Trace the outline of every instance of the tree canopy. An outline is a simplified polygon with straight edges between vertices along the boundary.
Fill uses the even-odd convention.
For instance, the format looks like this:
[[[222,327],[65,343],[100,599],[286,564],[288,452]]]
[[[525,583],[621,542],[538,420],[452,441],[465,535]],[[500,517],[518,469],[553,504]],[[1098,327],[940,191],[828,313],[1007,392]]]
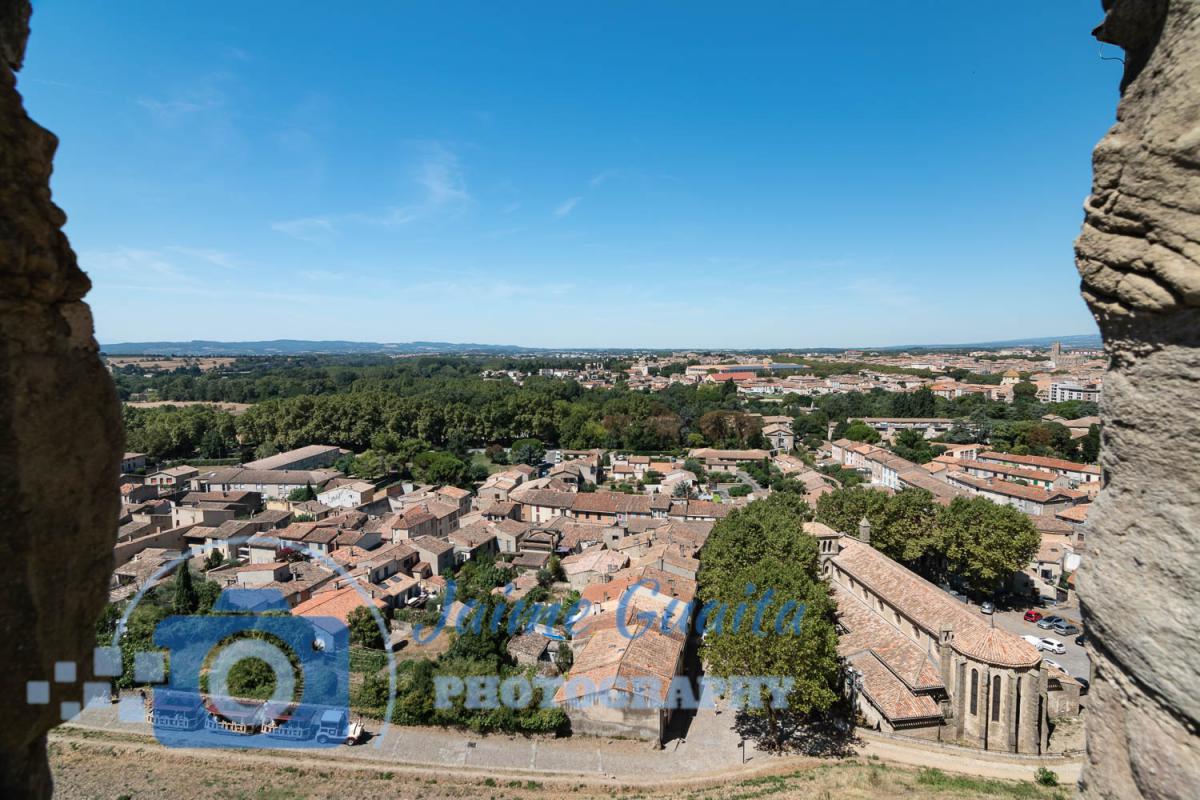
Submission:
[[[996,504],[983,497],[957,498],[947,506],[938,505],[927,491],[909,488],[893,495],[873,489],[853,488],[828,493],[819,499],[815,515],[818,520],[843,533],[856,534],[859,521],[865,517],[871,525],[871,544],[883,553],[935,581],[948,576],[959,576],[980,592],[991,592],[1015,572],[1028,565],[1040,546],[1040,536],[1028,517],[1012,507]]]
[[[746,708],[749,715],[766,715],[773,740],[778,741],[780,719],[784,714],[803,717],[825,710],[836,701],[839,670],[836,633],[833,621],[834,605],[825,582],[819,576],[816,540],[802,531],[802,524],[811,518],[811,509],[795,495],[777,494],[736,511],[715,525],[700,556],[699,595],[704,602],[722,603],[731,613],[708,618],[702,653],[710,674],[727,678],[733,676],[785,677],[794,680],[785,709],[777,707],[768,691],[760,694],[761,708]],[[734,625],[732,609],[745,602],[752,608],[741,626]],[[798,627],[795,622],[797,604],[803,606]]]

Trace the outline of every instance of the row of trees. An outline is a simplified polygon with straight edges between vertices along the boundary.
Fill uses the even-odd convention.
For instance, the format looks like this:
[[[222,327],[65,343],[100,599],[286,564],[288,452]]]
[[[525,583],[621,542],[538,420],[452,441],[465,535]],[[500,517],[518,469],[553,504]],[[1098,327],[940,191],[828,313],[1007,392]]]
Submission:
[[[124,395],[149,389],[168,400],[252,400],[257,402],[240,417],[206,407],[125,408],[128,447],[156,458],[240,458],[264,448],[284,450],[310,443],[334,444],[359,452],[369,449],[387,453],[371,441],[378,434],[427,442],[430,450],[445,450],[462,457],[468,449],[529,439],[574,449],[600,447],[644,452],[704,446],[747,448],[761,445],[761,421],[747,411],[793,414],[797,436],[810,448],[826,437],[833,422],[835,437],[845,435],[855,419],[871,416],[963,418],[947,441],[994,441],[1000,449],[1093,461],[1099,437],[1072,440],[1064,426],[1042,421],[1041,416],[1053,412],[1069,418],[1094,413],[1093,405],[1076,403],[1045,405],[1023,391],[1013,404],[988,401],[976,395],[945,401],[927,390],[897,394],[880,390],[813,397],[786,396],[781,406],[739,398],[732,385],[672,386],[662,392],[631,391],[626,388],[584,389],[572,380],[530,377],[520,386],[508,380],[485,380],[478,375],[483,361],[469,358],[405,359],[378,363],[326,358],[309,362],[285,359],[239,360],[233,367],[202,374],[167,374],[151,377],[117,374]]]
[[[953,577],[966,581],[969,588],[981,594],[992,594],[1015,572],[1027,566],[1038,550],[1041,538],[1028,516],[1011,507],[994,503],[982,497],[956,498],[947,507],[936,503],[931,494],[923,490],[907,489],[892,495],[877,490],[849,487],[824,495],[817,502],[816,519],[841,532],[854,533],[864,516],[871,525],[871,544],[882,552],[934,582],[940,582]]]
[[[521,386],[505,382],[466,379],[456,382],[434,381],[422,391],[405,395],[379,391],[357,391],[340,394],[305,395],[264,401],[237,416],[207,407],[125,408],[128,447],[156,458],[236,457],[264,446],[281,451],[311,443],[329,443],[359,452],[373,448],[373,437],[382,433],[401,439],[421,439],[434,448],[464,454],[468,448],[532,439],[574,449],[599,447],[651,451],[709,444],[749,443],[757,434],[744,415],[706,418],[704,427],[720,437],[712,442],[701,432],[700,421],[711,411],[734,411],[738,398],[722,394],[719,387],[676,387],[661,393],[630,392],[622,389],[582,391],[573,381],[532,380]]]

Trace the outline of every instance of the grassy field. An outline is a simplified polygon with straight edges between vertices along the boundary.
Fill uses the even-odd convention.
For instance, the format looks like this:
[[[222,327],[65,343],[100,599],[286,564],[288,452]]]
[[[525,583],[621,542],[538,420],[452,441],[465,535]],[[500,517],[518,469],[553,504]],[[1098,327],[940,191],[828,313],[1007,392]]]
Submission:
[[[51,737],[50,756],[55,782],[55,797],[64,800],[107,798],[114,800],[203,800],[317,800],[323,798],[442,800],[446,798],[471,798],[475,800],[555,800],[569,794],[574,800],[598,800],[611,797],[623,800],[757,800],[770,797],[785,800],[873,800],[904,797],[941,798],[948,800],[1067,800],[1071,789],[950,775],[937,770],[910,770],[862,760],[816,762],[807,768],[726,781],[632,787],[601,779],[557,778],[535,775],[491,775],[463,770],[434,771],[358,761],[339,762],[298,752],[293,756],[263,755],[252,752],[166,750],[151,742],[56,731]]]
[[[509,465],[502,465],[496,464],[489,459],[487,455],[481,452],[471,453],[471,464],[481,464],[488,469],[488,473],[492,474],[503,471],[510,468]]]

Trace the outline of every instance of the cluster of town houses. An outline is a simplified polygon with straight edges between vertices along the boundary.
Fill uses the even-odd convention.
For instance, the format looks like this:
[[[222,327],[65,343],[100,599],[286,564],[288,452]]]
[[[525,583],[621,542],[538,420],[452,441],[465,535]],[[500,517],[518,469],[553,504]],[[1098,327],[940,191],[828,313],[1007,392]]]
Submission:
[[[205,553],[206,576],[222,585],[279,590],[295,614],[342,618],[369,602],[382,611],[417,606],[442,593],[459,565],[487,554],[512,564],[519,576],[503,590],[511,602],[538,585],[538,573],[556,556],[567,587],[579,591],[594,619],[570,645],[574,655],[569,677],[586,677],[599,687],[604,679],[649,677],[664,686],[684,669],[687,633],[653,626],[631,639],[617,615],[674,608],[695,598],[699,554],[714,523],[770,491],[760,486],[743,498],[701,493],[702,482],[677,459],[591,451],[554,451],[553,464],[519,465],[494,473],[472,491],[451,486],[383,485],[342,475],[331,467],[345,451],[315,444],[237,467],[147,469],[143,455],[127,453],[120,490],[124,498],[111,599],[126,599],[184,549]],[[1050,718],[1077,713],[1079,685],[1020,637],[993,627],[952,597],[869,546],[869,526],[841,532],[810,522],[799,534],[819,539],[822,564],[838,599],[840,651],[853,678],[847,683],[864,720],[879,729],[1017,752],[1043,752]],[[927,465],[912,464],[881,447],[840,440],[826,443],[817,461],[855,470],[881,491],[927,488],[940,503],[972,494],[1015,506],[1033,519],[1044,542],[1035,562],[1017,578],[1017,591],[1055,594],[1061,574],[1076,567],[1085,545],[1078,528],[1100,483],[1096,467],[990,452],[977,445],[953,445]],[[839,484],[794,454],[790,417],[764,418],[766,449],[734,450],[699,448],[687,454],[710,472],[735,472],[747,462],[770,462],[803,485],[810,503]],[[671,711],[652,707],[617,710],[584,698],[563,698],[576,732],[662,739]],[[529,633],[510,640],[513,658],[553,671],[554,652],[547,637]],[[910,425],[933,437],[944,420],[867,420],[887,437]],[[641,492],[592,490],[607,480],[636,481]],[[316,499],[290,500],[294,489],[312,487]],[[633,586],[636,601],[619,602]]]
[[[1037,400],[1048,404],[1070,401],[1099,402],[1105,364],[1102,350],[1065,350],[1057,343],[1047,351],[1021,349],[964,353],[875,353],[851,350],[838,353],[784,353],[779,356],[791,360],[779,362],[769,357],[736,356],[681,352],[641,357],[623,370],[610,369],[601,361],[578,367],[484,370],[482,378],[520,382],[531,375],[575,380],[583,388],[610,388],[622,382],[631,389],[661,391],[678,384],[693,385],[733,383],[741,396],[779,400],[784,395],[816,396],[871,391],[910,392],[926,388],[946,400],[975,394],[992,401],[1012,402],[1015,398],[1014,386],[1024,380],[1035,387]],[[810,364],[820,365],[823,361],[845,367],[848,361],[855,365],[849,372],[823,377],[811,373]],[[960,369],[980,375],[1000,375],[1000,383],[959,381],[946,374]]]

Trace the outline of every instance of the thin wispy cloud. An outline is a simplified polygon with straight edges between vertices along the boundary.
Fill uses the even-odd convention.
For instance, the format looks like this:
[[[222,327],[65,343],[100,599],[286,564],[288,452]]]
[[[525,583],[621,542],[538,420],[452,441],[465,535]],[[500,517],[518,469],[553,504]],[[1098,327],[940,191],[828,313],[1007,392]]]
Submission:
[[[167,251],[185,256],[227,269],[233,269],[239,266],[234,256],[226,252],[204,248],[198,248],[174,245],[165,248]]]
[[[299,273],[301,277],[307,280],[317,281],[322,280],[338,280],[346,277],[344,273],[334,271],[317,269],[304,270]]]
[[[589,181],[589,187],[594,188],[598,187],[612,178],[617,176],[618,172],[617,170],[609,169],[601,172],[593,176]]]
[[[571,293],[575,287],[570,283],[546,283],[538,281],[524,283],[502,280],[490,280],[483,274],[463,275],[461,280],[453,279],[430,281],[405,287],[411,292],[436,296],[460,297],[465,294],[474,294],[482,296],[508,299],[526,297],[537,299],[548,296],[562,297]]]
[[[177,281],[186,279],[184,272],[161,252],[156,250],[122,246],[104,250],[84,251],[79,254],[79,263],[85,271],[105,276],[121,277],[136,276],[156,276]]]
[[[327,217],[309,217],[275,222],[270,225],[272,230],[302,241],[311,242],[323,241],[335,232],[335,225],[333,220]]]
[[[469,202],[472,198],[467,189],[458,157],[443,145],[433,142],[419,166],[419,182],[427,191],[427,203],[434,206],[440,206],[452,203]]]
[[[387,227],[401,227],[438,215],[457,211],[473,203],[474,199],[468,188],[458,156],[442,143],[434,142],[422,145],[421,153],[412,170],[412,182],[418,189],[418,199],[411,203],[390,207],[381,212],[333,214],[280,221],[270,224],[273,230],[303,241],[315,242],[327,239],[344,225],[356,223]]]
[[[582,199],[582,196],[574,196],[566,200],[554,209],[553,213],[556,218],[563,218],[571,214]]]
[[[200,113],[212,111],[223,108],[226,103],[225,94],[211,85],[188,90],[167,98],[140,97],[135,100],[136,104],[150,112],[157,121],[168,124],[173,124]]]

